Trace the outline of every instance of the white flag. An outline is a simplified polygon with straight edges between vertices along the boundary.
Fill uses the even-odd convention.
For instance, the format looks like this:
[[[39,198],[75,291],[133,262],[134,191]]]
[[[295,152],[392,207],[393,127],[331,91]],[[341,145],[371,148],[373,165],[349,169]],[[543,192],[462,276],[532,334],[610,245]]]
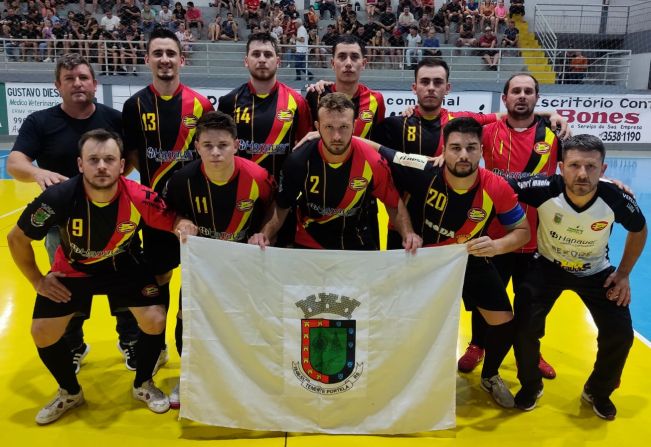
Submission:
[[[455,426],[456,346],[459,321],[459,303],[467,258],[465,245],[420,249],[415,256],[402,251],[366,252],[276,249],[191,237],[182,250],[183,310],[184,325],[181,382],[181,417],[216,426],[272,431],[372,434],[411,433],[451,428]]]

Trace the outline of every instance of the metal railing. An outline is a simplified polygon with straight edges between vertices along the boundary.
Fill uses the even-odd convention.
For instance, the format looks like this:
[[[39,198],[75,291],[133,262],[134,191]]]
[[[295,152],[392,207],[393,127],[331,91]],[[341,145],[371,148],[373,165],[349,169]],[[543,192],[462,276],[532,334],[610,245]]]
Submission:
[[[622,35],[638,31],[651,30],[651,2],[647,1],[642,2],[627,6],[595,4],[591,5],[559,4],[550,4],[540,3],[536,5],[534,19],[536,23],[540,17],[545,17],[555,33],[576,33]]]
[[[556,66],[556,50],[558,46],[558,40],[556,34],[549,23],[545,15],[540,15],[536,14],[534,18],[534,33],[541,45],[546,51],[552,65]]]
[[[486,51],[479,48],[443,46],[437,49],[419,48],[415,49],[392,47],[367,47],[367,65],[363,75],[365,80],[413,82],[413,71],[409,68],[425,57],[440,57],[451,66],[451,79],[455,81],[474,81],[503,82],[514,73],[527,71],[547,83],[567,79],[569,71],[567,52],[576,50],[528,48],[497,48],[489,50],[499,55],[499,64],[491,71],[481,56]],[[84,53],[94,66],[98,75],[145,73],[149,69],[142,64],[144,55],[144,42],[133,42],[125,49],[124,42],[104,41],[56,41],[61,45],[51,48],[50,61],[68,51],[79,51]],[[189,65],[183,68],[183,76],[199,76],[218,79],[246,79],[249,73],[243,65],[244,44],[221,42],[216,43],[200,41],[186,47],[186,59]],[[584,82],[606,84],[627,85],[631,52],[587,49],[582,51],[591,63],[583,78]],[[53,63],[38,62],[48,56],[47,49],[39,46],[20,46],[21,41],[9,41],[0,39],[4,51],[0,56],[0,73],[53,73]],[[305,66],[317,79],[332,78],[329,49],[325,47],[310,46]],[[281,66],[278,71],[278,77],[285,81],[295,78],[303,63],[296,59],[293,46],[281,46]],[[304,71],[300,76],[305,79]]]

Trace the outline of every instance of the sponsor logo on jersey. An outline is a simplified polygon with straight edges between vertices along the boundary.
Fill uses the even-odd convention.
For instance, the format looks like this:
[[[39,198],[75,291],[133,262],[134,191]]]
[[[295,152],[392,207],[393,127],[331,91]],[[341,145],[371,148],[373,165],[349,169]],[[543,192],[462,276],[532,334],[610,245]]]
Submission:
[[[198,119],[196,116],[189,114],[191,115],[186,115],[182,117],[182,122],[185,127],[189,129],[193,129],[196,127]]]
[[[248,211],[252,209],[254,205],[254,201],[251,199],[245,199],[238,201],[236,204],[236,209],[239,211],[244,212]]]
[[[350,189],[354,190],[355,191],[360,191],[366,189],[367,185],[368,185],[368,181],[366,178],[362,177],[356,177],[352,179],[351,178],[349,185]]]
[[[554,219],[553,220],[555,224],[560,224],[562,222],[563,216],[561,213],[555,213]]]
[[[155,297],[159,295],[159,288],[155,284],[151,284],[146,286],[141,290],[141,292],[142,296],[147,297]]]
[[[292,110],[286,109],[288,110],[281,110],[276,114],[277,119],[283,122],[288,122],[293,120],[294,116],[294,112]]]
[[[592,223],[591,228],[594,231],[601,231],[606,228],[609,224],[607,221],[599,221]]]
[[[367,123],[372,122],[374,117],[374,113],[371,110],[368,109],[360,111],[360,112],[358,116],[359,119],[363,122]]]
[[[116,229],[117,232],[124,234],[132,232],[137,228],[137,225],[133,222],[129,221],[125,221],[117,224]]]
[[[472,208],[468,211],[467,215],[468,219],[472,221],[473,222],[480,222],[484,220],[487,216],[486,212],[483,209],[479,208]]]
[[[535,153],[539,154],[540,155],[544,155],[550,152],[551,148],[551,146],[546,142],[539,142],[535,144],[533,149]]]

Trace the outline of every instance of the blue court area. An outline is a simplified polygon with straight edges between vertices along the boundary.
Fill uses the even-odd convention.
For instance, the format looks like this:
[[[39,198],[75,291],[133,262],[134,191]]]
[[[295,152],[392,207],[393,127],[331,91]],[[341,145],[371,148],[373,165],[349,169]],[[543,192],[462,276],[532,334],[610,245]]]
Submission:
[[[606,172],[607,176],[622,180],[634,190],[637,200],[647,219],[651,219],[651,155],[623,153],[610,152],[617,155],[607,157],[608,168]],[[633,272],[631,280],[633,295],[631,307],[635,330],[647,340],[651,340],[651,300],[646,299],[646,286],[651,283],[651,255],[648,248],[642,255]],[[627,232],[620,226],[616,226],[610,245],[610,259],[616,265],[621,257]],[[9,179],[6,169],[6,162],[7,150],[0,150],[0,179]]]

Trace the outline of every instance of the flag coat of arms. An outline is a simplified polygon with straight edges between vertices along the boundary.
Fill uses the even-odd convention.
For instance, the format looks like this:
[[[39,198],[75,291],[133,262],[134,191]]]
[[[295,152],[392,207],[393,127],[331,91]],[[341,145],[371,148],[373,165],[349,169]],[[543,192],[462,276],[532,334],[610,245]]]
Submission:
[[[181,368],[181,417],[212,425],[253,430],[361,434],[400,434],[451,428],[455,425],[456,347],[459,319],[459,303],[467,258],[465,245],[421,249],[415,256],[401,251],[369,252],[277,249],[192,237],[182,247],[182,277],[184,329]]]

